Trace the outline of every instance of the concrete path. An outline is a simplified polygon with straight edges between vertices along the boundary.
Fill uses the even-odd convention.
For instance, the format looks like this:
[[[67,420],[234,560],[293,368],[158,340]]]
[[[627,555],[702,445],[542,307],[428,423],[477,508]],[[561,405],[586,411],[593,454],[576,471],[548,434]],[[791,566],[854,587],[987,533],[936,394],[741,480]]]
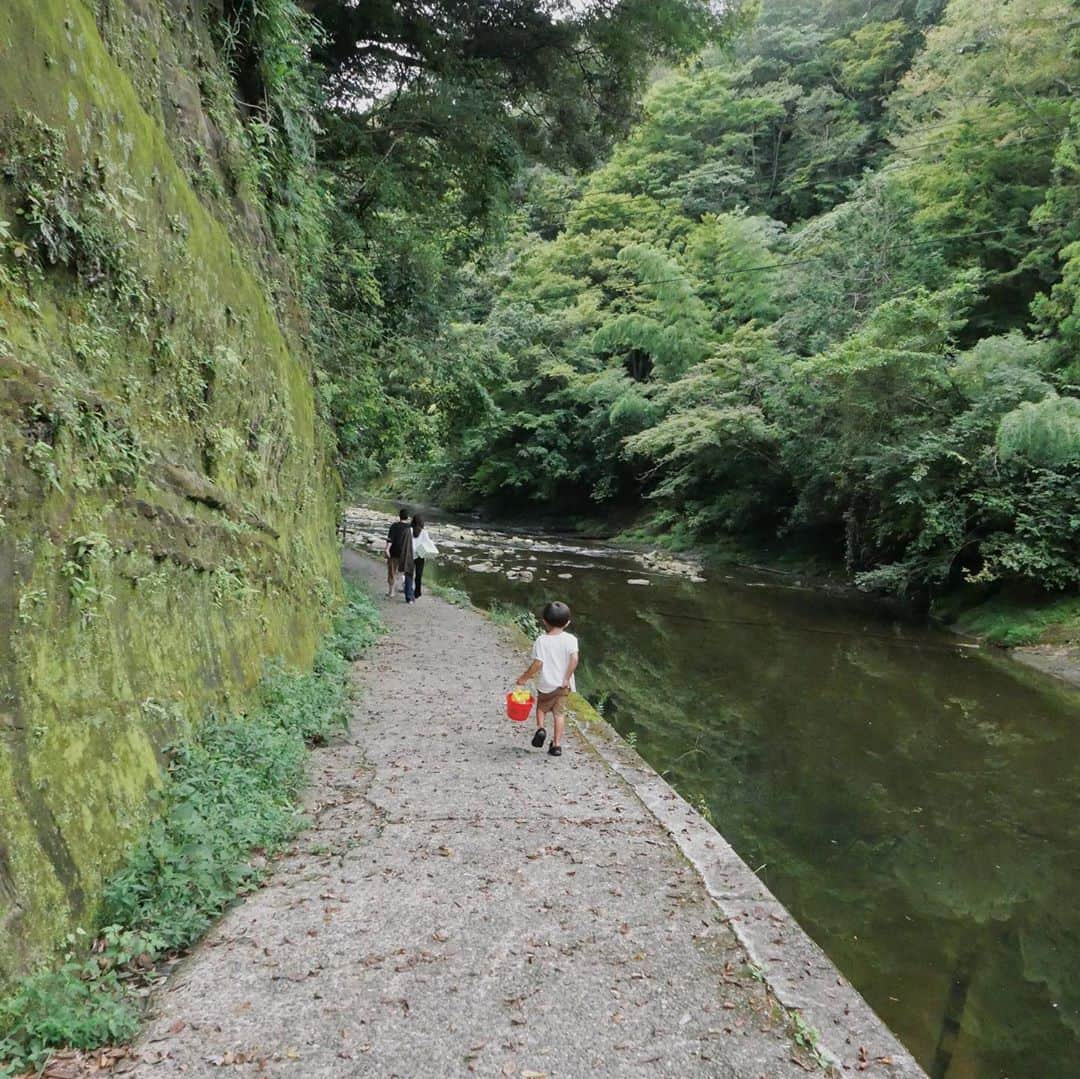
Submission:
[[[562,759],[529,748],[531,729],[503,718],[502,697],[527,660],[505,632],[475,614],[427,596],[413,607],[382,600],[390,634],[356,666],[362,694],[348,739],[314,757],[312,825],[263,888],[228,914],[160,995],[135,1074],[144,1078],[236,1074],[308,1077],[351,1076],[673,1076],[802,1077],[822,1070],[791,1038],[789,1016],[748,972],[747,955],[718,915],[699,876],[634,793],[578,735],[570,734]],[[382,567],[349,555],[349,569],[378,585]]]

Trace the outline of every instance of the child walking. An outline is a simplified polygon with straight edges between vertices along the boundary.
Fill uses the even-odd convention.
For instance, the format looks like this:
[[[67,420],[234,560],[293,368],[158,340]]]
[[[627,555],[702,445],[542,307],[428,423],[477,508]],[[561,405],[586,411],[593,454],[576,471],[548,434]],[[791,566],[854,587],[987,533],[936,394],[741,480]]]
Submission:
[[[543,747],[547,734],[543,717],[549,713],[553,718],[554,734],[547,753],[552,756],[561,756],[567,695],[576,688],[574,675],[579,659],[578,639],[566,631],[572,615],[566,603],[556,602],[547,603],[542,613],[545,632],[534,643],[531,664],[517,680],[519,686],[536,677],[538,694],[536,709],[537,729],[532,739],[533,748]]]

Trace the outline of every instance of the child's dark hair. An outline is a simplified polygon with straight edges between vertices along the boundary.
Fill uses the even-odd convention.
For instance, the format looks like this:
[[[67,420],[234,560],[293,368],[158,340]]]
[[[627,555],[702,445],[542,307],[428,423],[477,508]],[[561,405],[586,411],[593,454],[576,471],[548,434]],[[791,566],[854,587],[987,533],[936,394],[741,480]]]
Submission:
[[[407,508],[402,507],[399,511],[399,520],[404,522],[408,520],[410,515]]]
[[[567,604],[559,601],[554,601],[548,603],[542,610],[542,619],[547,625],[559,628],[565,627],[571,620],[571,611]]]
[[[418,514],[414,514],[412,520],[412,530],[415,537],[419,537],[420,533],[423,531],[425,523],[423,517]]]

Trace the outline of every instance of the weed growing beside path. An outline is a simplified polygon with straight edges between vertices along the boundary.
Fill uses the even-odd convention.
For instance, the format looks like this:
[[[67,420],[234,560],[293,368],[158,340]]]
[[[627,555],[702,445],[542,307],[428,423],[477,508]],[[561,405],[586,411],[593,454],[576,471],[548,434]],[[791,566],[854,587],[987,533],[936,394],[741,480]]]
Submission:
[[[495,601],[491,604],[486,612],[482,612],[496,624],[518,630],[530,644],[539,635],[544,632],[543,627],[537,617],[527,608],[514,604],[509,604]]]
[[[542,624],[533,612],[523,606],[494,600],[487,609],[474,606],[471,598],[466,591],[447,585],[432,584],[427,587],[429,591],[455,606],[474,610],[498,625],[520,631],[530,642],[543,631]]]
[[[501,626],[519,631],[530,643],[544,630],[540,621],[533,612],[524,606],[494,600],[487,609],[475,607],[468,593],[453,586],[432,584],[427,586],[429,591],[455,606],[475,610],[496,624]]]
[[[0,1076],[10,1076],[39,1066],[56,1047],[91,1049],[132,1039],[140,1023],[139,993],[153,980],[156,964],[191,947],[235,898],[258,884],[268,857],[280,851],[303,824],[299,806],[308,747],[324,743],[348,722],[348,665],[382,632],[377,610],[367,595],[350,587],[345,605],[320,649],[309,674],[270,667],[260,686],[256,705],[248,716],[208,717],[191,744],[170,751],[167,780],[159,794],[158,813],[145,838],[107,886],[95,933],[71,935],[62,966],[27,977],[0,1007]]]
[[[424,586],[429,591],[457,607],[468,608],[472,607],[472,602],[467,592],[452,586],[432,583]]]

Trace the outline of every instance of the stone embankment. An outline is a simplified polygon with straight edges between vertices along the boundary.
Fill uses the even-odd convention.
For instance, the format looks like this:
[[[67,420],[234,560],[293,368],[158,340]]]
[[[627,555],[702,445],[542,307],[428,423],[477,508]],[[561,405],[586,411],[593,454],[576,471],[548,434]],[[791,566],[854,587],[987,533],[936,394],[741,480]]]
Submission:
[[[390,634],[356,666],[361,696],[349,735],[316,758],[310,809],[312,825],[261,890],[232,911],[160,995],[135,1074],[144,1077],[219,1075],[222,1065],[240,1066],[241,1074],[317,1077],[376,1076],[649,1076],[802,1077],[836,1070],[872,1076],[922,1076],[919,1068],[716,832],[581,702],[561,759],[530,747],[530,725],[514,725],[502,715],[502,696],[525,662],[520,645],[478,614],[427,596],[414,606],[383,600]],[[378,588],[383,570],[376,561],[349,553],[347,570]]]

